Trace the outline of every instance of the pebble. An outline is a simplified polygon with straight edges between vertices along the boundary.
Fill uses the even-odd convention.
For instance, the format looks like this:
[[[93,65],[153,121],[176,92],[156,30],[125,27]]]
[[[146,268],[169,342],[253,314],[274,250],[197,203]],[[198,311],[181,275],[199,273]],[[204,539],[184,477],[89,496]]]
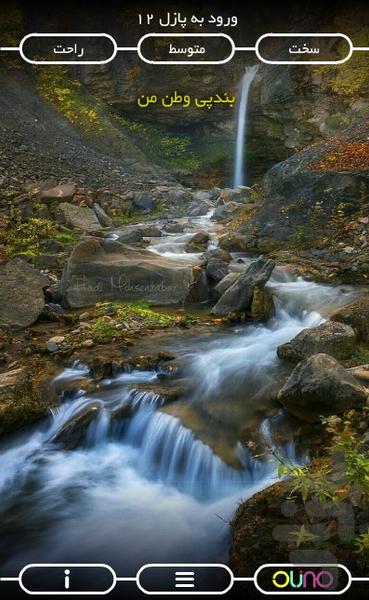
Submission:
[[[94,343],[92,339],[85,339],[81,344],[82,347],[86,348],[90,348],[94,346]]]
[[[91,317],[90,313],[89,312],[85,312],[81,314],[80,313],[79,320],[81,321],[85,321],[90,319]]]
[[[49,339],[46,345],[48,351],[52,353],[52,352],[56,352],[58,351],[65,340],[65,336],[53,336],[53,337]]]

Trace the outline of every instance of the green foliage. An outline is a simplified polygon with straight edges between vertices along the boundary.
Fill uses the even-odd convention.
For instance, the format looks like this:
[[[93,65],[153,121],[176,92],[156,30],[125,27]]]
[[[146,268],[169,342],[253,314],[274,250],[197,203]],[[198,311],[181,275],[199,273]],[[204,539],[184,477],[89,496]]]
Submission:
[[[120,321],[132,318],[141,322],[143,326],[147,327],[170,326],[174,321],[174,317],[159,313],[151,309],[149,304],[145,301],[138,301],[138,302],[123,304],[114,304],[117,310],[116,318]]]
[[[37,77],[37,85],[39,92],[44,99],[50,103],[65,117],[70,121],[88,132],[103,132],[104,128],[103,124],[101,103],[84,92],[82,85],[78,80],[73,80],[68,77],[66,68],[47,66],[43,65],[35,70]]]
[[[334,130],[339,130],[349,126],[350,124],[350,120],[348,116],[344,114],[340,113],[336,113],[334,114],[328,115],[326,119],[325,120],[325,124],[329,129]]]
[[[19,255],[27,256],[33,258],[44,254],[43,243],[47,239],[52,238],[63,243],[66,247],[72,245],[76,242],[76,235],[72,232],[59,232],[54,223],[46,219],[33,217],[26,221],[17,221],[14,226],[6,232],[6,249],[8,257],[13,257]]]
[[[230,146],[221,136],[204,135],[196,148],[190,134],[174,132],[163,126],[142,123],[111,112],[101,101],[89,94],[80,81],[71,78],[67,68],[42,65],[34,67],[37,88],[42,98],[52,105],[55,109],[72,123],[90,135],[103,134],[110,140],[113,147],[118,145],[122,152],[130,151],[132,156],[143,155],[148,159],[158,164],[186,175],[200,170],[201,167],[220,164],[229,156]]]
[[[195,324],[198,322],[198,318],[195,316],[191,314],[187,314],[182,318],[181,319],[181,323],[190,325]]]
[[[334,499],[334,492],[332,485],[327,476],[331,469],[324,466],[319,469],[315,469],[312,471],[309,465],[303,466],[294,465],[287,460],[277,456],[278,461],[280,463],[277,471],[278,477],[287,476],[292,477],[293,483],[290,493],[289,498],[300,497],[304,504],[310,499],[315,498],[321,503]]]
[[[369,451],[367,447],[360,443],[352,433],[350,420],[344,421],[337,417],[331,417],[322,421],[328,425],[327,431],[333,434],[333,442],[329,449],[330,454],[335,458],[334,471],[331,465],[326,463],[313,465],[297,466],[273,453],[279,463],[278,476],[288,476],[292,478],[292,486],[289,498],[300,497],[304,504],[309,500],[314,499],[322,504],[328,500],[337,501],[352,494],[360,494],[365,501],[369,501]],[[343,427],[343,431],[339,431],[339,427]]]
[[[150,221],[161,216],[162,214],[162,207],[159,205],[156,210],[152,211],[149,215],[144,215],[138,211],[128,214],[119,214],[116,209],[111,209],[111,214],[115,222],[121,224],[127,224],[139,222]]]
[[[77,236],[75,232],[72,231],[66,232],[57,231],[54,238],[63,243],[67,246],[70,246],[75,244],[77,240]]]
[[[369,363],[369,349],[362,346],[358,346],[352,356],[358,363],[359,364],[365,364]]]
[[[195,155],[191,147],[191,139],[188,135],[182,134],[170,134],[164,127],[150,125],[135,121],[128,120],[120,115],[115,115],[114,118],[120,124],[122,128],[134,135],[139,146],[147,158],[163,165],[178,169],[191,171],[199,168],[200,164],[199,158]]]
[[[313,71],[317,74],[322,74],[327,77],[329,89],[339,95],[345,96],[349,98],[357,96],[367,93],[369,84],[369,75],[367,65],[367,58],[365,52],[354,52],[353,56],[346,62],[337,66],[332,65],[315,67]],[[369,44],[369,27],[362,22],[360,11],[347,11],[349,12],[339,14],[336,18],[336,25],[333,24],[333,30],[346,32],[354,41],[354,45],[367,47]],[[347,53],[347,42],[342,42],[341,46],[344,47],[342,53],[342,59]]]
[[[98,318],[91,324],[93,340],[98,343],[108,343],[125,335],[129,329],[137,330],[143,328],[156,328],[169,327],[177,321],[174,317],[154,311],[146,301],[136,301],[138,302],[124,303],[112,302],[100,303],[98,306]],[[112,308],[114,313],[112,317],[106,315],[106,310]]]
[[[354,538],[354,547],[356,548],[355,552],[360,555],[364,563],[367,564],[369,563],[369,528],[368,531]]]
[[[290,533],[290,537],[293,539],[296,546],[298,549],[302,545],[309,543],[316,540],[318,536],[312,533],[306,528],[303,523],[299,528],[291,532]]]
[[[342,436],[335,443],[333,450],[342,454],[344,465],[344,477],[350,486],[360,492],[367,502],[369,499],[369,453],[368,449],[358,442],[355,438],[350,435]]]
[[[197,150],[205,164],[214,165],[220,164],[228,160],[233,151],[232,142],[223,137],[207,134],[205,133],[199,142]]]
[[[105,343],[110,342],[113,338],[117,336],[118,333],[116,329],[116,324],[110,321],[105,320],[101,319],[97,319],[97,320],[93,322],[91,326],[92,332],[92,337],[94,342],[101,343]]]
[[[347,202],[341,202],[334,205],[329,221],[329,225],[331,232],[331,236],[340,236],[342,232],[342,228],[344,227],[346,218],[346,214],[351,208],[351,203]]]
[[[10,257],[21,254],[26,256],[33,257],[38,256],[42,254],[42,243],[45,239],[54,235],[55,233],[55,227],[52,222],[44,219],[36,218],[32,218],[26,222],[18,222],[12,230],[7,235],[7,252]]]

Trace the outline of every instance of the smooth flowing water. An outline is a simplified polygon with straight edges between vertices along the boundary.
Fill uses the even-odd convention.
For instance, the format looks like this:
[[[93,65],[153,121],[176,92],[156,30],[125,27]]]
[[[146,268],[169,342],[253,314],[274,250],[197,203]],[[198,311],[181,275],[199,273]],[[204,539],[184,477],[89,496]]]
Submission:
[[[240,100],[238,105],[235,159],[233,187],[241,186],[247,184],[244,167],[244,159],[247,135],[248,100],[252,82],[256,74],[258,67],[257,65],[251,67],[247,67],[241,81],[240,92]]]
[[[101,383],[99,389],[89,395],[80,389],[80,381],[91,377],[87,368],[81,364],[65,370],[54,381],[62,403],[45,422],[3,443],[0,449],[0,497],[1,573],[14,577],[25,564],[33,562],[102,562],[110,564],[120,576],[133,576],[142,565],[149,562],[227,562],[229,523],[237,504],[274,480],[276,463],[269,460],[255,459],[241,442],[248,427],[260,432],[260,438],[291,460],[304,460],[304,453],[297,452],[292,433],[283,444],[274,442],[275,435],[286,420],[282,412],[271,408],[270,391],[285,375],[276,355],[277,346],[293,337],[303,328],[319,324],[338,306],[350,300],[354,290],[321,285],[291,277],[284,269],[276,269],[268,285],[275,298],[277,315],[264,325],[242,325],[229,329],[213,329],[202,335],[195,329],[182,336],[169,336],[165,348],[179,357],[183,364],[183,393],[180,399],[164,406],[164,399],[150,385],[162,384],[163,370],[125,372]],[[94,415],[75,449],[67,451],[63,434],[70,424],[92,411]],[[183,234],[159,239],[149,249],[161,253],[173,252],[179,260],[187,258],[182,245],[188,238]],[[211,223],[202,217],[201,228]],[[235,262],[234,268],[246,266]]]

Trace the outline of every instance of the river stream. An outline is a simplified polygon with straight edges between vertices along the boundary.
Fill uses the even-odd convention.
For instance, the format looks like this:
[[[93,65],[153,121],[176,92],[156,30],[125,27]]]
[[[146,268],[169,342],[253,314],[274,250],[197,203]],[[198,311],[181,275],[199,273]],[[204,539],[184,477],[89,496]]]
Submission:
[[[354,293],[353,289],[315,284],[290,276],[286,270],[276,268],[268,285],[276,301],[276,315],[265,325],[242,324],[226,328],[214,328],[205,335],[198,334],[195,327],[186,335],[168,337],[167,349],[182,358],[187,386],[180,400],[164,407],[162,398],[148,389],[160,380],[160,372],[122,372],[113,379],[103,381],[99,390],[90,395],[82,391],[64,394],[62,403],[47,420],[3,443],[0,449],[1,572],[15,576],[25,564],[37,562],[107,562],[122,576],[133,576],[142,565],[149,562],[227,562],[230,521],[238,503],[275,480],[276,461],[254,458],[240,440],[245,426],[257,428],[264,439],[292,461],[306,461],[305,448],[297,447],[292,433],[282,442],[274,442],[275,434],[286,420],[282,411],[271,407],[271,390],[285,375],[276,355],[277,346],[293,337],[304,328],[318,325],[337,307],[349,301]],[[71,451],[64,450],[51,441],[68,421],[93,403],[99,415],[88,427],[81,447]],[[185,262],[198,263],[200,255],[186,254],[183,247],[191,234],[186,232],[151,240],[150,250]],[[76,365],[60,374],[55,383],[61,391],[71,380],[89,379],[88,367]],[[218,227],[209,216],[193,220],[192,226],[210,231],[212,246],[216,245]],[[123,404],[130,404],[132,415],[130,419],[111,420],[112,413]],[[233,266],[236,270],[240,264],[236,256]],[[143,382],[149,391],[141,391]]]

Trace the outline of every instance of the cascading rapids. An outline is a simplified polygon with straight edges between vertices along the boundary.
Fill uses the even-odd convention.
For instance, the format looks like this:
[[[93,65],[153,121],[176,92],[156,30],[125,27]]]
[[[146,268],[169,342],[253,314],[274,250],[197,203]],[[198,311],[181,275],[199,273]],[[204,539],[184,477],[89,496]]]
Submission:
[[[4,557],[2,568],[11,573],[30,562],[61,562],[66,561],[106,562],[129,576],[145,562],[224,560],[229,530],[227,524],[238,502],[272,482],[275,476],[275,463],[256,459],[237,440],[231,443],[240,465],[239,469],[230,466],[176,417],[160,410],[164,399],[158,394],[140,389],[138,384],[158,383],[157,373],[153,371],[124,373],[103,382],[95,393],[89,396],[82,391],[62,393],[64,383],[89,378],[88,370],[80,364],[56,377],[55,385],[64,400],[47,421],[1,446],[0,506],[3,516],[0,525],[0,533],[11,546],[13,558],[8,562]],[[276,315],[268,324],[236,327],[229,332],[217,333],[190,341],[186,354],[192,382],[191,394],[185,401],[204,410],[211,407],[217,410],[217,397],[222,398],[226,416],[231,415],[240,389],[245,395],[240,408],[248,409],[273,382],[279,370],[276,347],[303,329],[323,321],[322,307],[329,305],[331,310],[350,299],[353,292],[294,279],[278,268],[267,286],[273,290],[277,305]],[[75,450],[66,451],[58,440],[58,433],[69,422],[93,407],[94,415]],[[261,423],[261,436],[270,446],[273,442],[273,423],[264,419]],[[293,442],[288,442],[277,450],[294,462],[296,458]],[[112,415],[129,406],[130,417],[114,419]],[[9,515],[17,515],[17,529]]]

